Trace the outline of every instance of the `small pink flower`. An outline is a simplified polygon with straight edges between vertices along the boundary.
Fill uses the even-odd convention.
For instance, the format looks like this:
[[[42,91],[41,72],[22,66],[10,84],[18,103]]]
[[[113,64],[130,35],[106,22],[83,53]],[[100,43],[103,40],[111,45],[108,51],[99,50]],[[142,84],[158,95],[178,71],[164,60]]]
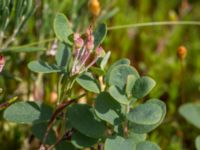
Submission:
[[[5,62],[5,58],[1,55],[0,56],[0,72],[1,72],[4,66]]]
[[[84,44],[84,41],[78,33],[75,33],[74,36],[74,40],[75,48],[77,49],[81,48]]]
[[[96,54],[99,56],[101,56],[103,51],[103,49],[100,45],[100,47],[97,47],[96,50]]]

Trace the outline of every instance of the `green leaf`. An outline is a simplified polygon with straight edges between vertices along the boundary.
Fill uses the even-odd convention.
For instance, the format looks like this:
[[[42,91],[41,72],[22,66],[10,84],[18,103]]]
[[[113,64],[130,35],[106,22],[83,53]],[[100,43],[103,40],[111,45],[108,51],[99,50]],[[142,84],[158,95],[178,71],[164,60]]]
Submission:
[[[166,107],[165,103],[164,103],[161,101],[157,99],[151,99],[146,102],[147,103],[155,104],[159,105],[162,110],[162,116],[159,122],[155,124],[151,125],[146,125],[138,124],[131,122],[129,122],[129,129],[133,131],[132,132],[140,134],[147,133],[153,130],[159,126],[162,122],[163,121],[166,114]]]
[[[33,135],[41,141],[42,141],[46,132],[48,124],[47,122],[43,122],[45,123],[33,124],[32,129],[32,131]],[[49,132],[49,133],[46,140],[45,144],[54,144],[56,141],[56,136],[53,130],[51,129]]]
[[[200,134],[195,140],[195,145],[197,149],[198,150],[200,150]]]
[[[88,106],[90,105],[82,104],[75,104],[68,108],[67,116],[71,125],[80,132],[85,135],[89,137],[95,138],[99,138],[103,136],[105,131],[105,126],[101,121],[96,118],[93,112],[92,107]]]
[[[125,58],[121,58],[123,59],[120,59],[111,65],[107,71],[104,79],[107,84],[109,83],[110,75],[110,73],[114,67],[119,66],[117,65],[125,64],[129,65],[130,64],[130,60]]]
[[[56,147],[56,150],[76,150],[78,149],[74,147],[71,143],[66,141],[64,141],[60,142]]]
[[[132,90],[134,86],[137,79],[138,78],[133,75],[128,75],[127,79],[126,90],[126,95],[127,93],[128,97],[132,97],[133,95],[132,94]]]
[[[125,89],[125,87],[127,80],[128,75],[133,75],[137,78],[139,78],[139,75],[135,68],[132,67],[127,65],[119,65],[115,67],[111,70],[110,74],[109,83],[110,87],[112,85],[114,85],[120,88],[121,89]]]
[[[156,83],[152,78],[148,77],[142,77],[138,79],[135,81],[135,84],[132,91],[132,95],[137,98],[142,98],[148,94],[153,88],[156,84]]]
[[[114,136],[116,137],[107,138],[105,142],[105,150],[135,150],[136,146],[136,145],[132,139],[126,139],[120,136]]]
[[[9,121],[19,123],[24,123],[29,124],[34,123],[38,123],[46,121],[50,119],[52,112],[52,108],[46,105],[33,102],[17,102],[8,107],[4,112],[4,118]]]
[[[94,36],[94,48],[96,48],[101,44],[105,37],[107,32],[107,29],[105,24],[101,24],[99,25],[98,25],[93,34]]]
[[[84,148],[88,148],[92,146],[97,143],[98,139],[91,138],[84,135],[79,132],[77,132],[73,134],[72,137],[71,141],[74,146],[80,149]]]
[[[9,52],[18,52],[16,53],[21,52],[26,52],[24,53],[33,52],[44,51],[47,49],[44,47],[25,47],[21,46],[23,47],[10,47],[9,49],[9,47],[3,50],[2,52],[6,52],[4,53]]]
[[[64,14],[61,13],[57,13],[56,17],[55,15],[54,24],[54,31],[56,35],[56,36],[60,41],[70,44],[70,42],[68,38],[70,34],[71,35],[73,33],[72,29],[70,27],[69,22]]]
[[[38,73],[54,73],[63,71],[59,68],[59,67],[54,64],[51,65],[46,62],[42,61],[32,61],[28,64],[28,68],[32,71]]]
[[[100,67],[103,71],[110,57],[111,53],[112,52],[108,51],[101,61],[100,63]]]
[[[144,103],[146,104],[142,104],[138,106],[129,112],[127,116],[127,119],[132,122],[138,124],[146,125],[150,125],[155,124],[159,122],[162,116],[162,109],[158,104],[148,103]]]
[[[122,109],[121,105],[112,98],[109,93],[105,92],[101,92],[103,93],[100,93],[97,97],[95,101],[95,111],[97,116],[101,119],[113,125],[117,125],[121,123],[123,118],[122,117]]]
[[[136,150],[161,150],[159,146],[156,144],[148,141],[144,141],[139,143],[138,142]]]
[[[59,43],[58,50],[57,48],[56,57],[55,55],[56,62],[59,67],[65,67],[69,64],[71,56],[71,49],[70,51],[69,45],[63,43]]]
[[[129,138],[133,140],[136,144],[138,143],[146,140],[147,134],[139,134],[131,132],[129,134]]]
[[[109,89],[109,92],[112,97],[117,101],[122,104],[126,104],[125,105],[129,104],[130,100],[129,102],[127,95],[126,97],[125,91],[124,93],[122,90],[115,86],[111,86]]]
[[[83,87],[85,89],[92,92],[96,93],[100,93],[100,87],[97,80],[93,77],[91,73],[87,72],[82,74],[76,78],[77,83]]]
[[[90,70],[91,71],[95,74],[101,76],[105,74],[105,71],[97,67],[91,67],[89,68]]]
[[[200,129],[200,118],[199,120],[200,114],[200,104],[189,103],[187,104],[182,105],[179,109],[179,112],[185,119],[196,127]]]

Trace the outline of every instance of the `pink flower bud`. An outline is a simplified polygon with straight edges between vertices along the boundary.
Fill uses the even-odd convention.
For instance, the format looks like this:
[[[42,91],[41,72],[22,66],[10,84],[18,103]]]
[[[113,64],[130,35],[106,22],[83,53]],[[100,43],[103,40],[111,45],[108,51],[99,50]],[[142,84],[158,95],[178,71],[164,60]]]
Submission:
[[[92,40],[88,40],[86,44],[86,46],[87,50],[92,51],[94,48],[94,44]]]
[[[84,41],[78,33],[75,33],[74,36],[74,40],[75,48],[79,49],[80,48],[83,46],[84,42]]]
[[[78,33],[74,33],[74,41],[76,41],[79,37],[80,39],[80,34]]]
[[[102,54],[103,50],[104,49],[100,46],[101,47],[97,47],[96,52],[97,55],[100,56]]]
[[[77,48],[81,48],[83,46],[84,42],[82,38],[78,38],[75,42],[75,47]]]
[[[0,56],[0,72],[1,72],[4,66],[5,62],[5,58],[1,55]]]

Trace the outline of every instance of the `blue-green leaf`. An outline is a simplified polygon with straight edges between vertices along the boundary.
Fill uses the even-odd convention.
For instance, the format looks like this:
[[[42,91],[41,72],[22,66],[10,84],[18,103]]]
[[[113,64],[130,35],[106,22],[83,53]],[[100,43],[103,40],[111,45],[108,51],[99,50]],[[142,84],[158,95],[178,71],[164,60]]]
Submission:
[[[139,143],[138,142],[136,150],[161,150],[159,146],[156,144],[149,141],[144,141]]]
[[[105,92],[101,92],[103,93],[100,93],[97,97],[95,101],[95,111],[98,117],[103,120],[113,125],[117,125],[121,123],[123,118],[122,117],[122,109],[121,105],[110,96],[109,93]]]
[[[135,68],[132,67],[128,65],[119,65],[115,67],[111,70],[110,74],[109,83],[110,87],[112,85],[114,85],[118,87],[122,90],[126,88],[125,87],[127,81],[128,75],[133,75],[137,78],[139,78],[139,75]]]
[[[200,117],[199,119],[200,115],[200,105],[198,104],[193,103],[190,103],[182,105],[179,109],[179,112],[185,119],[196,127],[200,129]]]
[[[155,104],[159,106],[160,106],[160,107],[162,110],[162,116],[159,122],[155,124],[150,125],[146,125],[138,124],[131,122],[129,122],[129,129],[133,131],[132,132],[140,134],[147,133],[153,130],[159,126],[162,122],[163,121],[166,114],[166,107],[165,103],[157,99],[151,99],[146,102],[147,103]]]
[[[60,67],[65,67],[69,64],[71,56],[71,51],[69,45],[68,45],[64,43],[59,43],[59,45],[56,53],[56,57],[55,57],[57,65]]]
[[[107,84],[109,83],[110,76],[110,72],[111,72],[113,68],[119,65],[125,64],[128,65],[130,64],[130,60],[126,58],[121,58],[123,59],[120,59],[114,63],[109,67],[107,71],[104,79]]]
[[[99,25],[98,25],[93,34],[94,36],[94,48],[97,48],[102,42],[106,35],[107,31],[106,25],[105,24],[101,24]]]
[[[138,124],[146,125],[150,125],[155,124],[159,122],[162,116],[162,109],[158,104],[148,103],[144,103],[146,104],[142,104],[131,110],[127,116],[127,119],[132,122]]]
[[[126,93],[117,87],[113,85],[114,86],[109,87],[109,92],[112,97],[117,101],[122,104],[126,104],[125,105],[129,104],[130,100],[129,102],[127,95],[126,97]]]
[[[88,148],[92,146],[96,143],[97,143],[98,139],[91,138],[84,135],[79,132],[77,132],[72,135],[72,139],[71,140],[73,145],[78,148],[82,149],[83,148]]]
[[[54,64],[48,64],[47,62],[41,61],[32,61],[28,64],[28,68],[32,71],[38,73],[53,73],[60,72],[63,70],[61,69],[56,65]]]
[[[65,15],[61,13],[57,13],[56,17],[55,15],[54,24],[54,31],[56,35],[56,36],[59,40],[63,42],[71,44],[70,43],[70,42],[68,38],[73,32],[69,24],[69,22]]]
[[[43,123],[33,124],[32,128],[32,132],[35,137],[42,141],[45,135],[47,129],[48,123],[46,122]],[[46,140],[45,144],[54,144],[56,141],[56,137],[55,132],[51,129],[49,132],[49,133]]]
[[[67,112],[67,116],[72,127],[76,129],[81,133],[89,137],[94,138],[99,138],[103,136],[105,131],[105,125],[101,121],[96,118],[93,112],[92,107],[88,106],[90,105],[82,104],[75,104],[70,107],[69,107]]]
[[[116,137],[107,138],[105,144],[105,150],[135,150],[136,146],[136,145],[132,139],[126,139],[120,136],[114,136]]]
[[[83,87],[83,88],[87,90],[95,93],[99,93],[100,91],[100,85],[99,85],[97,80],[93,77],[91,73],[87,72],[82,74],[76,78],[77,83]]]
[[[34,123],[38,123],[46,121],[50,119],[52,113],[52,109],[46,105],[33,102],[17,102],[8,107],[4,112],[4,118],[9,121],[19,123],[29,124]]]
[[[132,95],[137,98],[142,98],[148,94],[153,88],[156,84],[156,83],[152,78],[144,76],[145,77],[142,77],[136,80],[132,91]]]

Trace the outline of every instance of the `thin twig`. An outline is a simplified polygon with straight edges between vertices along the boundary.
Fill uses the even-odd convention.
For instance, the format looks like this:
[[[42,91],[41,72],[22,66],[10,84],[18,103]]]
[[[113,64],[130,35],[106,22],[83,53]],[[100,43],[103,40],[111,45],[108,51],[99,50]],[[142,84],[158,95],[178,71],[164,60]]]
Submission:
[[[59,114],[65,109],[63,108],[65,108],[76,101],[76,100],[85,95],[86,94],[83,94],[75,98],[70,100],[64,101],[60,104],[58,105],[50,120],[49,121],[46,132],[45,133],[44,137],[42,141],[42,143],[39,149],[40,150],[44,149],[45,147],[45,143],[47,139],[49,133],[54,123],[54,122]]]
[[[133,24],[121,25],[113,26],[106,28],[109,30],[123,29],[126,28],[141,27],[153,26],[157,26],[170,25],[200,25],[200,21],[162,21],[158,22],[154,22],[138,23]]]

